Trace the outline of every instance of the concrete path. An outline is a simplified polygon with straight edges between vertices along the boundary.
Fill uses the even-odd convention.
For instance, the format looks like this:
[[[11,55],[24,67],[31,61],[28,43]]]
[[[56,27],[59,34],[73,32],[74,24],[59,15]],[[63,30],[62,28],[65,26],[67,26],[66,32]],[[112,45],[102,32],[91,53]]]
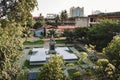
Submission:
[[[68,78],[69,76],[69,74],[66,68],[64,71],[64,73]]]
[[[19,62],[20,66],[22,67],[24,64],[25,60],[29,60],[30,56],[29,54],[28,54],[30,49],[25,49],[24,48],[23,53]]]

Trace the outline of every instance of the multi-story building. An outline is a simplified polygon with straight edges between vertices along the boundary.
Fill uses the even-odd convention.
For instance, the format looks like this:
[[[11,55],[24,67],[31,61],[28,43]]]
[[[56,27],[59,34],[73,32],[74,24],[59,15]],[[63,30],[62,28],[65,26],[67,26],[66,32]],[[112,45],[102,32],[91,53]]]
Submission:
[[[73,7],[71,8],[70,9],[70,17],[80,17],[84,16],[84,7],[80,8],[81,7],[75,7],[77,8]]]
[[[88,15],[89,19],[89,25],[94,25],[99,23],[99,20],[103,20],[108,19],[115,21],[120,21],[120,12],[112,12],[108,13],[102,13],[96,14]]]

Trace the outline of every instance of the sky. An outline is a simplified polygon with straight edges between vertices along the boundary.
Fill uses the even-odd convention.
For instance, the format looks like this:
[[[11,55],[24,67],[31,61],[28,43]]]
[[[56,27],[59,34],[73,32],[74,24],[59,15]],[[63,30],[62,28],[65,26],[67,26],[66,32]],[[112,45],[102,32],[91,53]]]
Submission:
[[[32,15],[34,16],[38,16],[41,12],[43,16],[46,16],[47,13],[57,14],[61,14],[59,13],[63,10],[67,10],[69,14],[69,9],[74,6],[75,7],[79,7],[77,6],[82,7],[84,7],[84,15],[86,16],[92,14],[92,11],[99,10],[102,12],[115,12],[120,11],[120,0],[37,0],[38,2],[38,10],[36,7],[33,12],[32,10]]]

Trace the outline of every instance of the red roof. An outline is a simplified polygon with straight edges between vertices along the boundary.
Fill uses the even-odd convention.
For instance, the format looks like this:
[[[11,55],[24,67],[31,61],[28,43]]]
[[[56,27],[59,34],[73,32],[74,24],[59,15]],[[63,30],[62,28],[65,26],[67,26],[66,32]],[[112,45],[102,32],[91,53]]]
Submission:
[[[52,28],[52,26],[45,26],[42,28],[48,29]]]
[[[77,27],[73,26],[59,26],[56,28],[61,29],[73,29]]]

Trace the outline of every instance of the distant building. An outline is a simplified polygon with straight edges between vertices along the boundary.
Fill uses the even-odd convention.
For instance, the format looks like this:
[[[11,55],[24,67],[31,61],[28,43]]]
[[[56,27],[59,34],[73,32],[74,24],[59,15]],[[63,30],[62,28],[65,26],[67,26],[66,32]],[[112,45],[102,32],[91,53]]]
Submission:
[[[86,27],[90,25],[88,24],[89,22],[89,18],[87,17],[76,17],[75,20],[75,27]]]
[[[46,19],[55,19],[57,15],[55,14],[47,14]]]
[[[55,23],[55,19],[57,15],[55,14],[47,14],[46,19],[45,17],[45,22],[48,22]]]
[[[84,7],[80,8],[81,7],[75,7],[77,8],[73,7],[71,8],[70,9],[70,17],[79,17],[84,16]]]
[[[99,10],[96,10],[92,12],[92,16],[94,14],[98,14],[103,13]]]
[[[40,29],[36,29],[34,32],[34,36],[37,37],[42,36],[40,35],[44,36],[44,30],[45,32],[44,28],[38,28]]]
[[[116,22],[120,21],[120,12],[111,12],[109,13],[104,13],[96,14],[88,15],[89,19],[89,25],[94,25],[99,23],[99,19],[100,21],[102,18],[102,20],[106,19],[110,19],[114,21],[118,21]]]

